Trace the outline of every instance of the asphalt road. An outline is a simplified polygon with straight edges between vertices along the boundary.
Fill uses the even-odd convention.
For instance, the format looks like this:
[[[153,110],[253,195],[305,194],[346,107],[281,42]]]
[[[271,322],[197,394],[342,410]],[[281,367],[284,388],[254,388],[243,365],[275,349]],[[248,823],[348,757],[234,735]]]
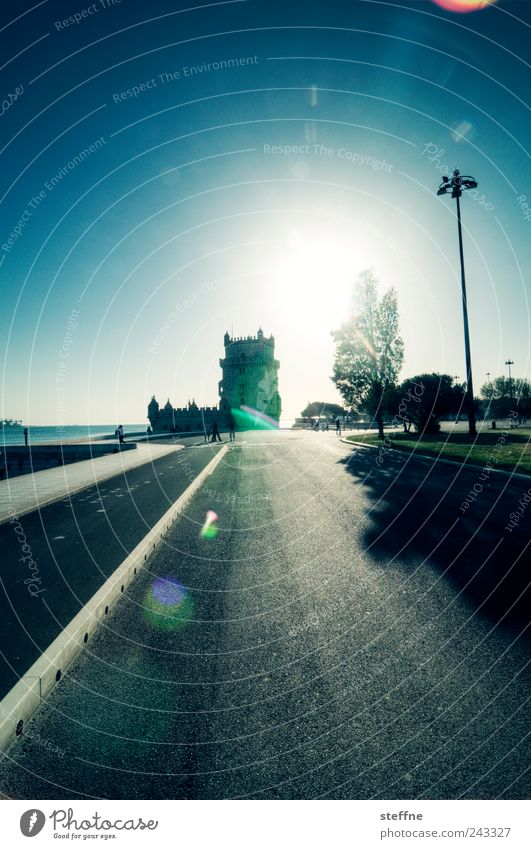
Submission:
[[[0,525],[0,549],[2,553],[2,566],[0,574],[0,699],[4,696],[126,557],[190,483],[190,474],[197,474],[212,457],[212,450],[200,444],[196,450],[197,438],[183,441],[188,448],[121,474],[20,518],[25,540],[31,551],[23,554],[19,537],[9,522]],[[185,452],[191,471],[177,461]],[[32,585],[32,596],[26,582],[37,576],[39,580]],[[38,573],[27,566],[31,558],[38,568]]]
[[[243,436],[209,478],[143,570],[0,765],[1,788],[8,798],[397,798],[525,798],[529,796],[528,747],[529,648],[521,593],[527,582],[525,552],[529,539],[522,525],[510,534],[503,529],[528,483],[493,475],[464,517],[458,508],[478,479],[478,472],[389,454],[379,469],[373,450],[354,451],[330,434],[263,433]],[[205,537],[200,532],[208,509],[217,512],[216,531]]]

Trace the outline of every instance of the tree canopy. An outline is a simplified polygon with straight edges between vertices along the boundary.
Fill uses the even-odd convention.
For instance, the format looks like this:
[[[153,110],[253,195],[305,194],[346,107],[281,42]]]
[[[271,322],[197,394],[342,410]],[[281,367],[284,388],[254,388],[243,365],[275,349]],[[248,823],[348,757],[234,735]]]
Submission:
[[[374,416],[378,424],[380,437],[383,438],[383,414],[387,407],[390,395],[394,389],[403,360],[404,348],[399,332],[399,319],[396,292],[392,287],[380,298],[378,292],[378,282],[371,270],[365,270],[359,275],[355,284],[352,316],[337,330],[332,332],[336,347],[334,366],[332,378],[348,408],[365,408]]]
[[[481,389],[481,397],[488,403],[484,404],[485,414],[494,417],[508,417],[512,409],[521,415],[531,415],[531,394],[529,380],[520,378],[513,378],[510,385],[508,378],[501,376],[484,384]]]
[[[337,404],[320,401],[314,401],[309,403],[301,412],[301,416],[306,417],[327,416],[334,417],[346,415],[346,410],[341,406]]]
[[[464,389],[462,384],[454,383],[453,377],[447,374],[429,373],[423,373],[404,380],[397,388],[394,394],[394,402],[396,410],[395,418],[403,423],[410,422],[414,424],[416,430],[421,433],[436,433],[440,428],[438,421],[440,417],[462,412],[464,408]]]

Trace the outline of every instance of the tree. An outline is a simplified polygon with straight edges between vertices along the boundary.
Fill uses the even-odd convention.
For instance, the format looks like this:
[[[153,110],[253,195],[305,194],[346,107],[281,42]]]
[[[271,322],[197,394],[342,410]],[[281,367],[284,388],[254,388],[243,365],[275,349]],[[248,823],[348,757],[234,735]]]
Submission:
[[[346,410],[338,404],[319,401],[315,401],[313,402],[309,402],[307,406],[301,412],[301,416],[305,417],[328,416],[334,418],[338,416],[346,416]]]
[[[450,375],[434,373],[424,373],[404,380],[396,390],[395,397],[398,403],[395,419],[401,422],[412,422],[419,433],[435,434],[440,430],[439,418],[451,414],[456,414],[464,409],[465,399],[463,384],[456,384]]]
[[[508,378],[500,376],[482,386],[480,393],[482,398],[487,401],[486,410],[486,415],[497,417],[508,417],[512,409],[521,415],[528,416],[531,412],[530,386],[527,379],[513,378],[510,385]]]
[[[358,277],[355,285],[352,316],[338,330],[331,332],[336,344],[334,367],[332,378],[348,408],[365,407],[376,419],[380,438],[384,438],[383,415],[396,382],[403,361],[404,349],[403,342],[399,334],[399,321],[397,300],[395,291],[392,287],[380,299],[378,293],[378,283],[371,270],[365,270]]]

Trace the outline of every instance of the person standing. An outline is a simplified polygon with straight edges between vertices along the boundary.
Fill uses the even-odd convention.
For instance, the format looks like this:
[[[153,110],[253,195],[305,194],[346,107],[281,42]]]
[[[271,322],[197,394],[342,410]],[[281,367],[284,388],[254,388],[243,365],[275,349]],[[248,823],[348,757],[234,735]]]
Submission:
[[[122,424],[121,423],[118,427],[116,432],[119,440],[119,444],[123,444],[124,442],[124,429]]]
[[[23,431],[24,437],[25,446],[27,447],[28,445],[28,436],[29,432],[27,427],[25,427]]]
[[[220,443],[222,440],[219,432],[217,420],[212,423],[211,434],[212,432],[211,441],[213,444],[216,440],[216,436]]]
[[[341,421],[339,415],[336,419],[336,435],[341,436]]]
[[[228,420],[229,430],[229,439],[231,442],[235,441],[235,420],[231,412],[229,412]]]

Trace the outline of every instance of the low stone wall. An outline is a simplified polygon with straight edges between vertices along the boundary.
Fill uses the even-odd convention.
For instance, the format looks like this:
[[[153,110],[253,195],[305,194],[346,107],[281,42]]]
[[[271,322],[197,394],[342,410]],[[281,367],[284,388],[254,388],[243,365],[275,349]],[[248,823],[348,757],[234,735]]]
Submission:
[[[112,444],[90,443],[57,445],[15,446],[5,446],[0,449],[0,480],[60,466],[83,460],[87,460],[121,451],[136,449],[136,443],[123,443],[120,447],[116,442]]]
[[[126,440],[133,438],[141,437],[145,437],[147,434],[147,429],[141,431],[129,432],[125,431],[124,436]],[[98,436],[98,440],[106,440],[104,441],[113,440],[116,442],[117,438],[115,434],[107,434]]]

